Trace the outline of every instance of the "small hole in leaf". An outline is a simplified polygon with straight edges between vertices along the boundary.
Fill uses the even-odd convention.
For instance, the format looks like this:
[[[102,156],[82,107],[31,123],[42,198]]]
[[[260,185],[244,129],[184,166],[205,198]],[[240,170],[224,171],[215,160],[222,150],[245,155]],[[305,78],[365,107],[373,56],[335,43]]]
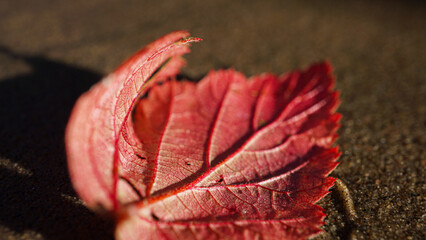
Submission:
[[[140,156],[142,155],[136,154],[137,157],[144,160],[147,158]]]
[[[153,213],[151,213],[151,216],[153,220],[158,221],[159,221],[159,218]]]
[[[188,166],[192,165],[188,162],[186,162],[184,163]]]
[[[221,174],[220,179],[217,180],[217,184],[218,183],[224,182],[222,181],[224,180],[222,175]]]

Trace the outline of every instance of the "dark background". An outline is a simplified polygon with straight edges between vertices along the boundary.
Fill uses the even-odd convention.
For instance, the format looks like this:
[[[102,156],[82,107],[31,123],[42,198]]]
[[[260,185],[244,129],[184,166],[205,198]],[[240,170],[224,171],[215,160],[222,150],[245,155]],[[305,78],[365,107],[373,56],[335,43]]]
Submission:
[[[335,189],[319,203],[327,213],[323,234],[317,239],[425,239],[425,169],[426,23],[425,6],[415,1],[175,1],[102,1],[98,0],[54,1],[43,0],[31,1],[0,1],[0,239],[112,239],[113,223],[97,216],[85,208],[77,198],[68,178],[63,139],[65,125],[76,98],[142,46],[171,31],[181,29],[189,30],[193,36],[202,37],[205,41],[193,45],[184,74],[192,79],[199,79],[211,69],[233,67],[249,76],[263,72],[279,73],[305,67],[315,62],[327,59],[333,64],[337,78],[336,88],[341,92],[342,103],[339,109],[343,116],[338,143],[343,153],[340,166],[330,175],[340,178],[347,186],[354,202],[358,218],[353,220],[344,209],[343,200]]]

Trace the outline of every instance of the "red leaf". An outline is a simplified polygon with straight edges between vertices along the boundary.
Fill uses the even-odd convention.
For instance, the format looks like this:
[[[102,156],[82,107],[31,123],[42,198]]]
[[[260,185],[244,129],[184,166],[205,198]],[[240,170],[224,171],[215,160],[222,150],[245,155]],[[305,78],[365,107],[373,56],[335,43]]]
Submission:
[[[160,39],[143,49],[79,99],[73,111],[66,133],[66,145],[71,177],[76,190],[90,208],[98,207],[115,212],[118,217],[116,236],[121,239],[304,239],[319,232],[325,216],[321,208],[314,204],[326,194],[335,181],[326,175],[336,167],[339,154],[337,148],[330,148],[335,139],[340,115],[334,113],[338,103],[338,94],[332,91],[334,81],[329,63],[316,64],[303,72],[295,72],[281,76],[266,74],[247,79],[243,75],[232,70],[212,71],[197,84],[172,80],[184,63],[179,56],[188,51],[187,44],[200,39],[187,38],[187,32],[175,32]],[[162,85],[152,84],[159,81],[164,81]]]

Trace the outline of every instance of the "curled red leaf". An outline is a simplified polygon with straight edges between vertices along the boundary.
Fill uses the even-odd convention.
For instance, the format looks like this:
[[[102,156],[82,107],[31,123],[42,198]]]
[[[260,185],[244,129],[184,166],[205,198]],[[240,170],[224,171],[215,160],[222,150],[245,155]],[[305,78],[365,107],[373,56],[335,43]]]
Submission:
[[[66,147],[71,177],[75,188],[87,205],[92,208],[100,208],[116,213],[118,221],[116,237],[122,239],[303,239],[318,233],[325,214],[315,203],[325,195],[334,182],[333,178],[326,176],[336,167],[339,154],[337,148],[330,148],[335,139],[340,115],[334,113],[338,103],[338,94],[332,90],[334,81],[329,63],[315,64],[305,71],[298,71],[280,76],[265,74],[246,79],[244,75],[233,70],[212,71],[198,83],[173,80],[184,62],[179,56],[188,52],[188,44],[201,39],[189,38],[187,32],[174,32],[152,43],[132,57],[114,72],[81,97],[76,104],[66,131]]]

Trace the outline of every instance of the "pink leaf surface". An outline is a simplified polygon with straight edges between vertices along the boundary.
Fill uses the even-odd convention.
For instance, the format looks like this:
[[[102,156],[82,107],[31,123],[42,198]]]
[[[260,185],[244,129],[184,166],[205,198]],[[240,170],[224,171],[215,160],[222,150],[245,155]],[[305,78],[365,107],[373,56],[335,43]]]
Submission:
[[[338,150],[330,147],[335,140],[340,115],[334,113],[339,101],[337,93],[332,90],[334,82],[330,65],[326,63],[315,64],[305,71],[297,71],[279,76],[264,74],[247,79],[244,75],[233,70],[210,71],[199,83],[173,80],[184,62],[180,56],[188,51],[188,44],[201,39],[189,38],[187,32],[175,32],[161,38],[140,51],[79,99],[73,111],[66,132],[66,146],[71,178],[77,192],[89,207],[114,212],[117,217],[116,238],[124,239],[304,239],[319,232],[325,215],[315,203],[323,197],[334,183],[334,179],[326,176],[337,166]]]

